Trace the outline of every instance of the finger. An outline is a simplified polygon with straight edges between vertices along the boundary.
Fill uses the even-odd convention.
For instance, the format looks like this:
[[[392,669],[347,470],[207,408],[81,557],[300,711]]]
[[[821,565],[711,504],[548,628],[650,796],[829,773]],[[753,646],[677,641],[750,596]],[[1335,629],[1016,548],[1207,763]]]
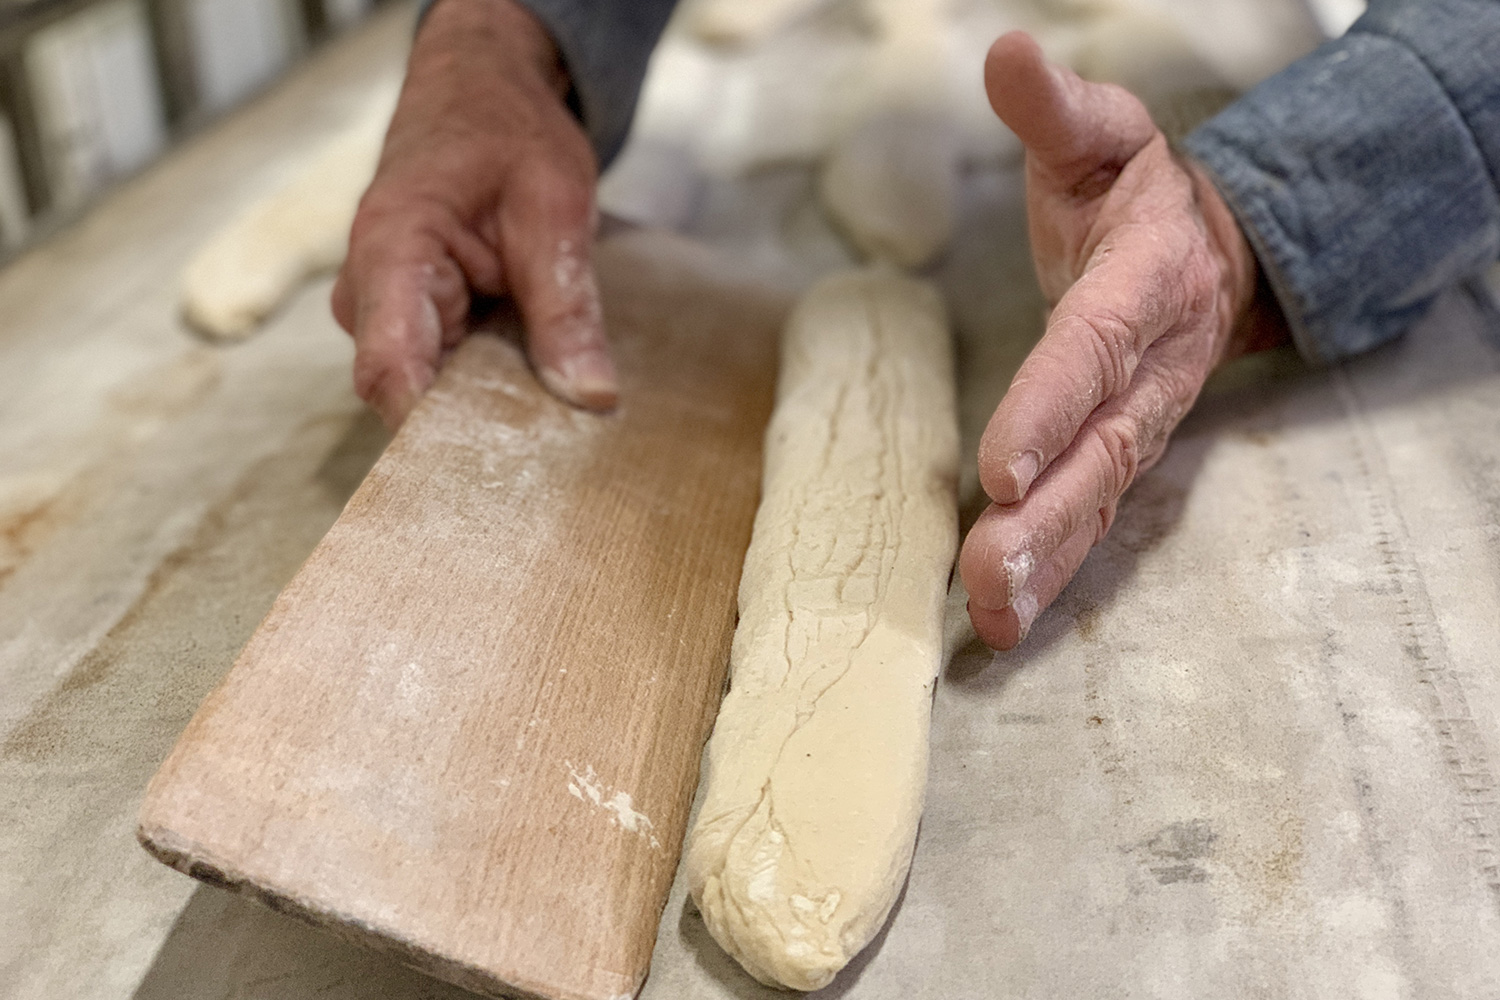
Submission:
[[[591,183],[551,168],[518,169],[508,189],[501,213],[501,236],[512,292],[525,322],[528,350],[541,380],[559,397],[590,410],[607,411],[616,406],[619,384],[604,331],[598,289],[591,258],[595,220]]]
[[[353,322],[356,351],[354,366],[354,387],[392,429],[397,428],[434,379],[443,346],[461,335],[466,325],[468,302],[467,282],[457,264],[442,254],[440,247],[418,236],[380,245],[400,248],[400,255],[370,254],[348,280],[354,313]]]
[[[378,289],[361,298],[356,324],[355,391],[378,412],[392,430],[399,426],[435,377],[443,341],[441,320],[431,293],[416,280],[412,270],[388,273]]]
[[[968,610],[973,625],[981,640],[992,648],[1002,650],[1013,648],[1025,638],[1037,617],[1055,600],[1079,569],[1095,543],[1095,531],[1091,524],[1071,536],[1033,572],[1010,605],[997,610],[986,608],[970,600]],[[1112,518],[1112,512],[1101,512],[1101,518]]]
[[[972,602],[993,612],[1011,606],[1028,585],[1035,569],[1046,562],[1075,534],[1088,529],[1096,542],[1108,531],[1115,503],[1141,470],[1160,457],[1169,434],[1196,397],[1195,380],[1176,373],[1197,367],[1191,359],[1178,356],[1183,349],[1173,346],[1152,356],[1132,388],[1091,415],[1076,440],[1018,505],[993,505],[980,516],[965,541],[959,568]]]
[[[384,287],[386,274],[409,270],[432,273],[438,280],[431,282],[443,322],[443,346],[454,346],[467,331],[468,288],[484,295],[501,295],[505,289],[502,263],[497,252],[460,220],[456,212],[437,198],[416,194],[389,204],[390,199],[366,195],[351,230],[349,251],[332,287],[331,306],[335,319],[350,336],[356,335],[362,299]],[[456,265],[465,281],[451,280],[452,265]]]
[[[332,294],[334,315],[355,340],[354,388],[394,430],[434,379],[443,348],[455,345],[467,333],[471,286],[488,292],[501,282],[498,254],[469,229],[452,207],[430,193],[413,192],[408,184],[393,183],[382,186],[378,181],[364,197],[351,229],[349,252]]]
[[[356,328],[357,296],[355,290],[355,278],[352,274],[347,257],[338,273],[330,297],[331,310],[336,321],[343,330],[352,337]]]
[[[1088,198],[1107,187],[1125,163],[1157,135],[1155,127],[1143,104],[1120,87],[1088,83],[1067,69],[1048,64],[1038,44],[1025,32],[1012,32],[1000,37],[991,47],[985,63],[985,86],[992,108],[1023,143],[1031,157],[1031,163],[1061,188]]]
[[[1050,316],[1046,333],[1024,362],[990,420],[981,441],[978,458],[981,484],[996,503],[1011,504],[1025,497],[1030,486],[1077,437],[1089,414],[1130,387],[1142,356],[1160,337],[1180,322],[1192,297],[1188,291],[1201,264],[1195,260],[1188,238],[1173,230],[1141,224],[1117,230],[1082,277],[1065,293]]]

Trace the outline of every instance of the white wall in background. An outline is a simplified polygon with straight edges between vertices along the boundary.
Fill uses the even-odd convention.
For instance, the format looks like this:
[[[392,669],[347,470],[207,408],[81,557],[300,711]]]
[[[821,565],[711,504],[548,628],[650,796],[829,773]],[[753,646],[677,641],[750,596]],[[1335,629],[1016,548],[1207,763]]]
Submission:
[[[336,32],[352,26],[362,20],[372,7],[372,0],[323,0],[325,20]]]
[[[139,0],[115,0],[84,11],[37,33],[27,44],[24,60],[32,88],[54,204],[61,209],[78,203],[116,177],[145,165],[166,144],[166,130],[156,68],[144,11]]]
[[[289,5],[283,0],[190,0],[186,12],[193,52],[197,90],[203,110],[218,111],[233,105],[271,80],[287,65],[301,42]]]
[[[10,122],[4,115],[0,115],[0,249],[10,249],[19,245],[24,238],[29,227],[27,206],[13,128]]]

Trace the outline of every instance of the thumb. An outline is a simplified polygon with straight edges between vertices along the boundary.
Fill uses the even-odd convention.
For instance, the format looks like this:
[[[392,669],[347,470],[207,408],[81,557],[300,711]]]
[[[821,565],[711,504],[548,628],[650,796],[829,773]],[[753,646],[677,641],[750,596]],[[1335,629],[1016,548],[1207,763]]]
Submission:
[[[501,211],[501,235],[510,288],[525,324],[528,350],[539,377],[552,392],[570,403],[601,412],[615,408],[619,384],[604,331],[599,294],[591,257],[595,220],[591,186],[555,170],[541,169],[518,177],[506,196]]]
[[[1096,175],[1106,188],[1121,168],[1154,137],[1157,131],[1145,107],[1124,89],[1112,85],[1088,83],[1069,70],[1048,64],[1037,42],[1024,32],[1012,32],[998,38],[987,54],[984,72],[987,95],[994,111],[1024,144],[1033,162],[1053,184],[1071,193],[1091,196]]]

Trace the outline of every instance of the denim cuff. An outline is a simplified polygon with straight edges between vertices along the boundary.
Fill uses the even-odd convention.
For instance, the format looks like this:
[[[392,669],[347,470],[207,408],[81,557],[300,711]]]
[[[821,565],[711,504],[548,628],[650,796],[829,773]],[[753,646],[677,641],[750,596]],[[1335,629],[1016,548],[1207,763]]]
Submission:
[[[1348,33],[1266,81],[1185,138],[1184,147],[1210,174],[1241,224],[1285,313],[1296,344],[1306,358],[1322,364],[1369,349],[1400,335],[1424,314],[1440,292],[1475,276],[1500,257],[1500,207],[1495,168],[1500,158],[1500,2],[1490,0],[1377,0]]]
[[[595,150],[602,172],[619,152],[627,136],[650,57],[677,0],[518,0],[543,23],[559,48],[571,80],[570,106],[579,118]],[[424,0],[418,16],[419,22],[436,0]]]

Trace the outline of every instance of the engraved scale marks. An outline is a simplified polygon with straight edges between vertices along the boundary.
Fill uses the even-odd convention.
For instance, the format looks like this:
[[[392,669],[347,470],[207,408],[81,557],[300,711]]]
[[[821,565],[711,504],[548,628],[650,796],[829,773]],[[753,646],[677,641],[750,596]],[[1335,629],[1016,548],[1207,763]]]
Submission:
[[[1465,691],[1461,671],[1454,665],[1421,573],[1411,551],[1411,541],[1404,515],[1394,501],[1383,451],[1346,371],[1335,367],[1329,377],[1347,416],[1357,465],[1363,481],[1360,493],[1373,529],[1373,540],[1385,572],[1389,597],[1394,601],[1398,614],[1394,626],[1424,696],[1423,710],[1436,736],[1444,767],[1459,800],[1460,818],[1468,836],[1476,868],[1488,888],[1496,910],[1500,913],[1500,796],[1482,736]]]

